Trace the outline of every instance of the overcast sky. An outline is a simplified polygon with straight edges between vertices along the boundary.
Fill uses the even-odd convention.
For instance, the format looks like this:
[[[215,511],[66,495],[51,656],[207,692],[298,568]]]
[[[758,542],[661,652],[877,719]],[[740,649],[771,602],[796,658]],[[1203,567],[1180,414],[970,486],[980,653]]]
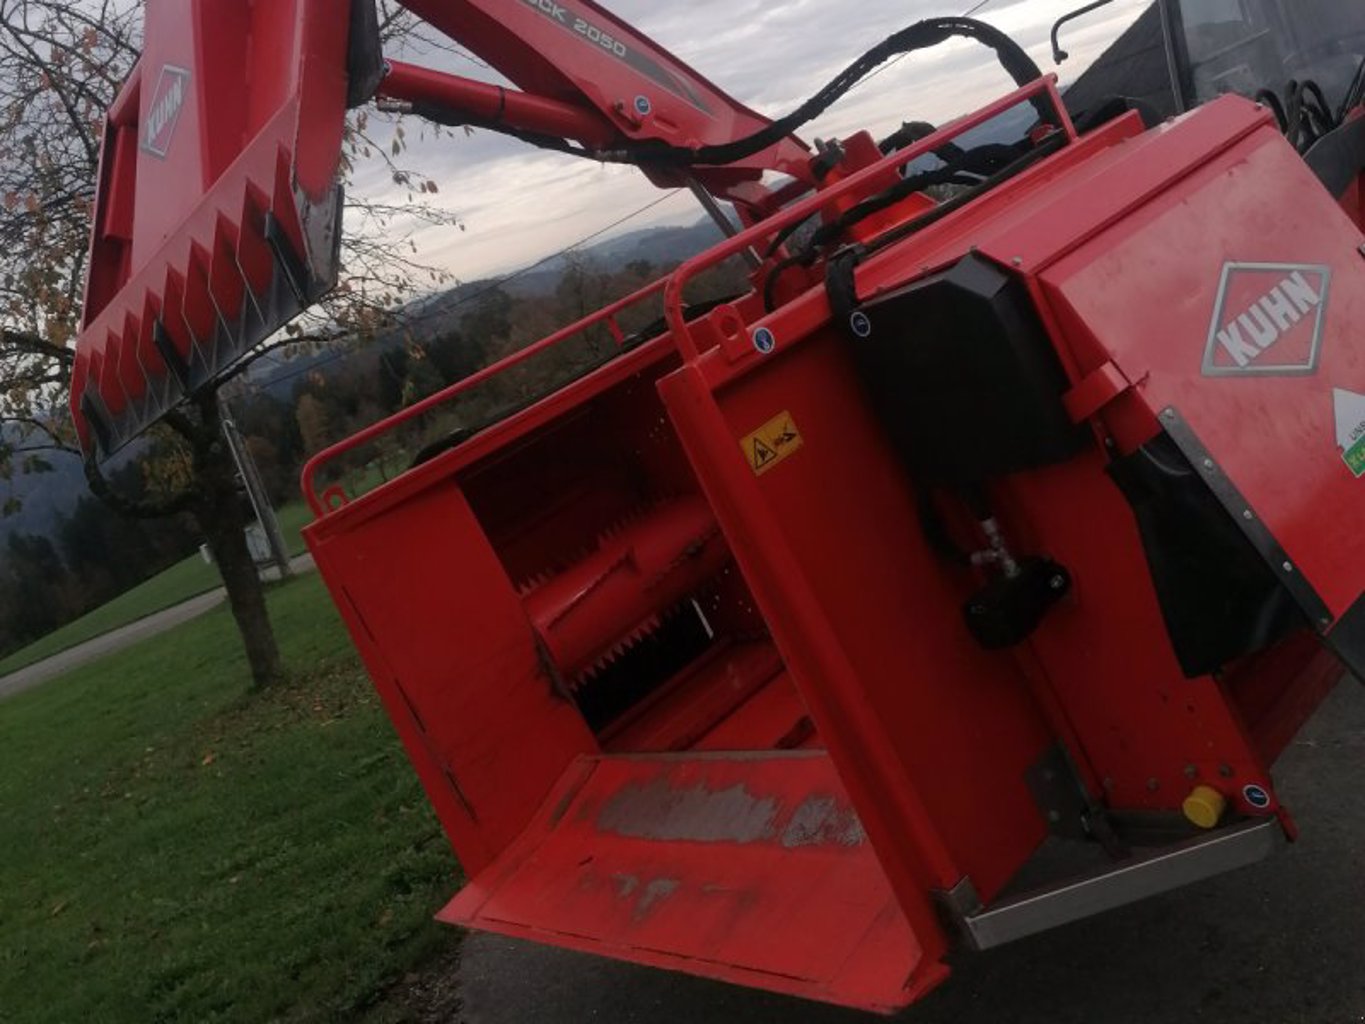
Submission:
[[[661,193],[637,171],[545,152],[488,131],[428,138],[415,118],[406,118],[405,126],[412,148],[404,160],[440,183],[439,204],[459,214],[465,230],[394,225],[395,233],[411,233],[424,260],[466,281],[502,274],[564,248],[659,198]],[[653,0],[606,0],[605,6],[690,64],[717,86],[768,117],[786,115],[853,60],[892,33],[923,17],[963,14],[970,0],[695,0],[666,4]],[[855,90],[802,132],[803,138],[837,137],[867,126],[882,135],[906,120],[946,121],[978,107],[1013,87],[988,49],[963,39],[914,54]],[[1073,56],[1059,70],[1052,64],[1048,35],[1053,20],[1079,5],[1079,0],[992,0],[976,15],[1004,30],[1026,47],[1045,71],[1057,70],[1064,84],[1073,79],[1135,19],[1150,0],[1119,0],[1064,29],[1063,45]],[[694,198],[682,192],[618,229],[622,231],[669,223],[692,223],[702,216]],[[497,81],[495,72],[443,55],[430,61],[471,77]],[[385,176],[375,167],[361,174],[359,186],[368,191],[380,190]]]

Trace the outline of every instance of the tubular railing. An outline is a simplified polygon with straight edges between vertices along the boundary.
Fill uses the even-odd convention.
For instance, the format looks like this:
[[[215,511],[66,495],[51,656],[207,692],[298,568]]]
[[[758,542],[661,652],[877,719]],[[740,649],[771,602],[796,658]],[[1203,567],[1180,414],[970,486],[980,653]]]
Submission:
[[[603,324],[619,346],[625,337],[617,317],[623,311],[662,291],[665,316],[671,339],[685,363],[695,361],[701,353],[687,323],[683,295],[685,286],[701,273],[790,226],[795,225],[820,212],[833,200],[872,184],[889,170],[898,170],[1042,93],[1048,94],[1064,132],[1073,141],[1078,137],[1057,89],[1056,76],[1045,76],[871,165],[826,190],[815,193],[687,261],[669,275],[577,321],[316,454],[304,466],[301,486],[313,512],[319,519],[348,500],[344,490],[335,485],[318,494],[316,484],[320,470],[329,463],[389,433],[566,340]]]

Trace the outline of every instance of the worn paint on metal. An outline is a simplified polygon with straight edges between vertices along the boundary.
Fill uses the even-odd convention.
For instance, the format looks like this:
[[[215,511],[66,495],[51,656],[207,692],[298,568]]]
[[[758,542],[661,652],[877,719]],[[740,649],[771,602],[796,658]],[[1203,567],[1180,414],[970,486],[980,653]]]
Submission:
[[[755,796],[742,783],[712,791],[703,782],[682,790],[671,787],[662,777],[644,784],[631,782],[602,806],[595,821],[601,832],[655,841],[725,842],[748,843],[778,840],[786,849],[827,845],[856,846],[866,841],[866,834],[853,808],[830,794],[808,796],[789,816],[776,798]],[[637,879],[631,879],[632,886],[621,894],[628,897]]]
[[[601,831],[617,835],[663,842],[678,841],[713,843],[750,843],[773,839],[780,805],[775,798],[754,796],[742,783],[714,792],[701,783],[685,789],[675,789],[662,777],[643,783],[633,782],[625,786],[602,806],[595,822]]]
[[[624,901],[634,901],[632,912],[632,920],[636,923],[642,922],[658,904],[666,900],[681,888],[682,883],[679,879],[667,877],[656,878],[643,884],[639,876],[633,873],[617,872],[609,878],[618,898]],[[579,885],[588,885],[589,879],[585,878]]]
[[[669,878],[658,878],[646,884],[633,913],[633,918],[637,923],[646,918],[656,905],[671,896],[680,888],[681,884],[680,880]]]
[[[741,754],[664,755],[598,758],[573,782],[574,805],[560,815],[558,792],[545,801],[536,820],[500,864],[470,884],[440,916],[443,920],[630,959],[871,1009],[889,1009],[913,998],[907,980],[922,966],[936,972],[899,907],[828,756],[821,752]]]
[[[793,814],[782,835],[782,845],[788,848],[832,844],[852,847],[859,845],[867,839],[859,818],[851,807],[830,796],[813,796],[806,799]]]

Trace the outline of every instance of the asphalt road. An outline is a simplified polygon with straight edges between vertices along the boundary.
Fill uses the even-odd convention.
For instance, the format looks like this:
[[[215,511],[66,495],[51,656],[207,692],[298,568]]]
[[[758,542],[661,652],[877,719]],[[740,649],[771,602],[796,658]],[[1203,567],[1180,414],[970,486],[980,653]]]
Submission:
[[[960,957],[947,984],[896,1019],[907,1024],[1206,1024],[1345,1024],[1365,1021],[1365,688],[1348,681],[1330,699],[1277,767],[1278,788],[1302,827],[1301,841],[1268,862],[981,955]],[[463,1004],[459,1024],[869,1024],[875,1017],[484,935],[468,938],[457,973]]]
[[[10,674],[0,677],[0,699],[27,690],[82,664],[125,648],[203,614],[224,601],[227,593],[220,587],[95,637]],[[303,554],[290,559],[291,571],[295,573],[311,571],[314,567],[311,555]],[[273,569],[263,573],[263,578],[274,578],[279,574]]]

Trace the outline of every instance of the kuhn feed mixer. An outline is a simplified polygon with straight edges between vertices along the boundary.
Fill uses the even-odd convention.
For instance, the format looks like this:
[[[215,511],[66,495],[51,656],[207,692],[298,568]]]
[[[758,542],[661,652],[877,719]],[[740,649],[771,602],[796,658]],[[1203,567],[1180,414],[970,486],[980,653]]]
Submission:
[[[1162,4],[1176,119],[1161,121],[1118,101],[1070,113],[1052,80],[999,31],[961,17],[922,22],[888,39],[788,118],[768,122],[588,0],[406,0],[409,10],[490,62],[518,89],[383,59],[366,0],[147,0],[146,53],[108,119],[86,313],[71,395],[86,453],[103,459],[325,292],[337,276],[340,195],[336,175],[346,109],[378,97],[392,110],[505,132],[571,154],[636,165],[656,183],[734,204],[745,229],[658,282],[313,459],[305,471],[310,547],[471,882],[440,914],[451,922],[867,1009],[903,1007],[945,979],[952,947],[986,948],[1258,860],[1295,831],[1270,774],[1274,760],[1346,668],[1365,672],[1365,238],[1361,235],[1365,9],[1327,1]],[[1017,88],[942,128],[912,122],[884,141],[864,133],[809,149],[792,134],[886,59],[960,36],[993,48]],[[394,481],[359,497],[330,482],[329,465],[517,364],[591,329],[616,339],[615,356],[497,421],[468,425]],[[1090,844],[1097,867],[1023,892],[1013,881],[1046,841]],[[685,303],[688,282],[734,254],[755,256],[751,292],[708,307]],[[661,298],[666,321],[634,335],[619,326],[624,309]]]

